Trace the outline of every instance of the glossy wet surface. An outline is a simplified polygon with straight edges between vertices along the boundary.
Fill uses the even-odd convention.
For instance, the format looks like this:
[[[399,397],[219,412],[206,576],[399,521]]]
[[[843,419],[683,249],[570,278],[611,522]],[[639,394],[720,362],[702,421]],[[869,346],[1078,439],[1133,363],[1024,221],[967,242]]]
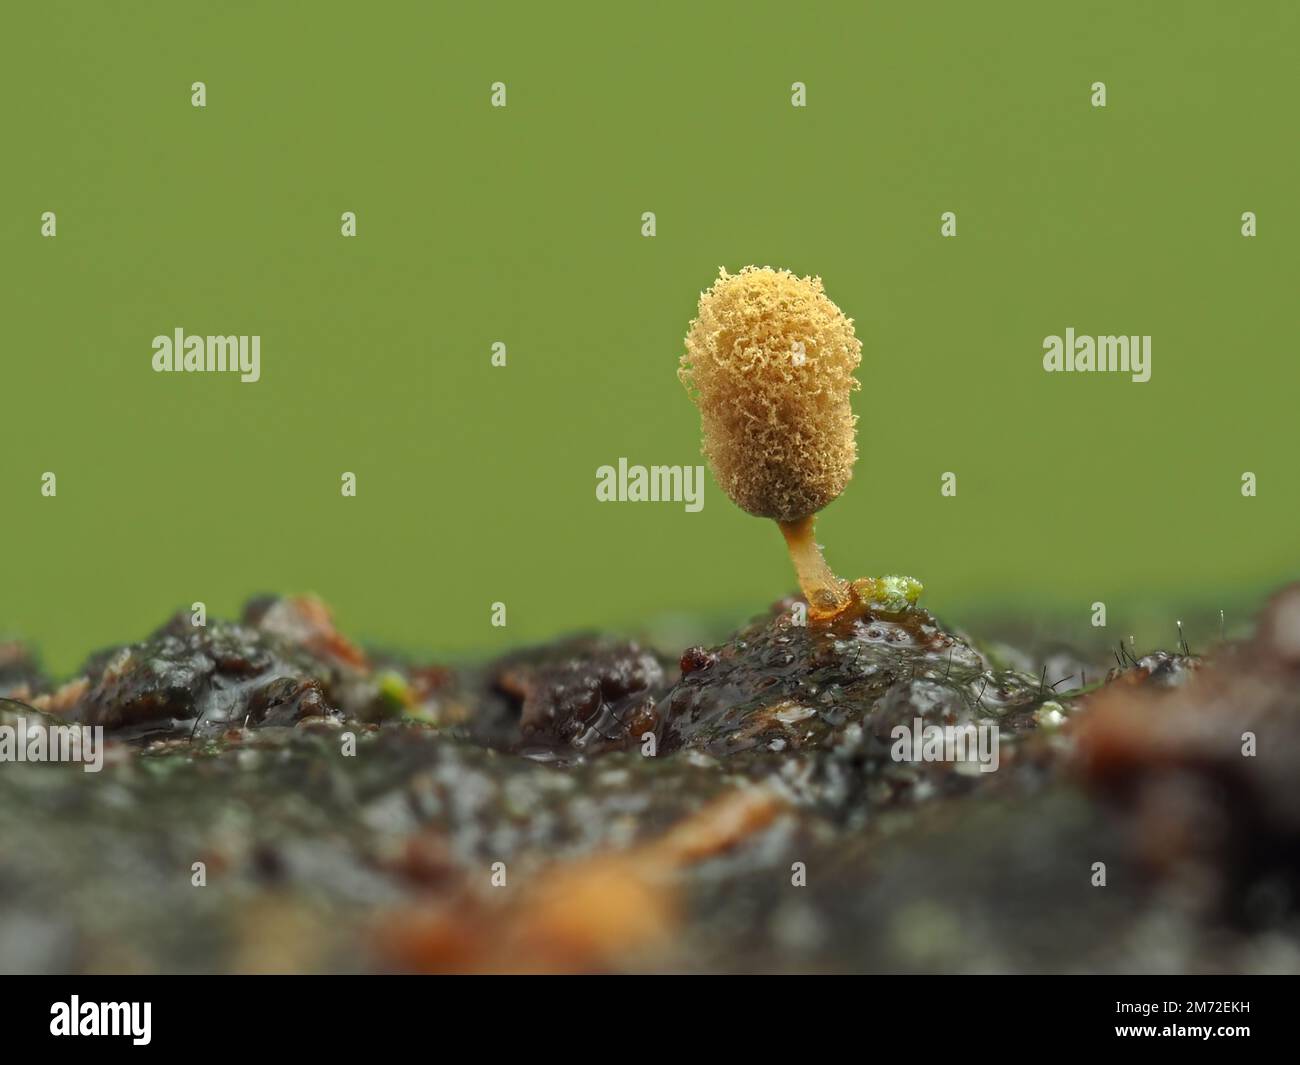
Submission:
[[[1199,659],[1169,653],[1125,660],[1085,691],[1040,672],[1004,669],[920,608],[848,619],[829,629],[799,625],[787,600],[719,646],[654,650],[614,638],[578,638],[512,654],[478,669],[405,662],[361,650],[335,631],[323,606],[308,599],[254,602],[238,623],[175,618],[144,643],[93,656],[81,677],[51,683],[16,644],[0,652],[0,692],[45,713],[0,703],[0,722],[103,724],[110,740],[100,773],[69,765],[0,763],[0,968],[11,971],[226,970],[1109,970],[1294,969],[1300,962],[1300,787],[1293,770],[1300,752],[1300,591],[1272,603],[1254,640]],[[899,741],[917,726],[996,731],[996,770],[973,759],[912,760],[923,748]]]

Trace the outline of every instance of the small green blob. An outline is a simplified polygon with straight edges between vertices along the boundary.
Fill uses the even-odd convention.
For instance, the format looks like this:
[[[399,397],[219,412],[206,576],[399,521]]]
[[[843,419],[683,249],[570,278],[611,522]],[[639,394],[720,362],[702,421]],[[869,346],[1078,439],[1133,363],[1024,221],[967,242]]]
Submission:
[[[910,576],[890,575],[877,578],[863,578],[853,582],[854,588],[860,599],[872,606],[890,613],[900,613],[915,605],[923,592],[923,584],[918,580]]]
[[[408,686],[404,678],[398,673],[390,671],[381,675],[378,679],[379,695],[385,710],[390,713],[397,714],[405,712],[411,700]]]

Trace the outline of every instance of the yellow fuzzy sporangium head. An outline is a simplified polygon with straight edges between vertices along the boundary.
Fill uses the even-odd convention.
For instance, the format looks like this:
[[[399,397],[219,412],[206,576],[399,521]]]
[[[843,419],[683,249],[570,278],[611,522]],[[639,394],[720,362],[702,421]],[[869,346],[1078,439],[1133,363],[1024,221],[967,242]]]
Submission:
[[[801,278],[788,271],[748,266],[733,276],[722,269],[718,280],[699,297],[698,316],[690,324],[678,375],[701,412],[704,452],[719,483],[738,506],[754,515],[791,523],[812,515],[838,496],[849,480],[856,457],[855,424],[849,397],[860,384],[853,376],[862,354],[851,320],[825,294],[820,278]]]

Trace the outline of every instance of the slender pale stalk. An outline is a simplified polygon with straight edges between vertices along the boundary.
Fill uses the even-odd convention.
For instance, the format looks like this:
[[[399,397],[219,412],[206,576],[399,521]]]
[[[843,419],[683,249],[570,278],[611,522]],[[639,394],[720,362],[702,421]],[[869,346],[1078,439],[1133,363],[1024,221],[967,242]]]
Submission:
[[[800,586],[809,605],[810,614],[813,618],[822,620],[832,618],[843,612],[853,602],[850,585],[836,576],[825,561],[821,548],[814,539],[814,515],[792,522],[778,522],[787,544]]]

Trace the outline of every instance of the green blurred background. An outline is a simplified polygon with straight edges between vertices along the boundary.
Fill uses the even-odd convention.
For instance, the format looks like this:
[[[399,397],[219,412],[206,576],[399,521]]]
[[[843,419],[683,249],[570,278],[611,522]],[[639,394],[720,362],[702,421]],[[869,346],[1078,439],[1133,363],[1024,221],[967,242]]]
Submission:
[[[200,599],[221,616],[258,591],[315,591],[332,604],[345,633],[429,655],[476,655],[594,625],[634,632],[673,617],[722,626],[757,612],[794,585],[777,528],[737,511],[710,480],[701,514],[670,504],[598,504],[593,491],[602,463],[698,463],[698,418],[673,374],[697,296],[723,265],[770,264],[821,276],[864,340],[858,473],[818,526],[831,562],[846,576],[909,571],[926,581],[928,605],[962,622],[1001,610],[1030,611],[1086,634],[1092,601],[1106,601],[1112,630],[1168,644],[1175,615],[1244,617],[1267,589],[1296,574],[1295,341],[1300,6],[1293,3],[974,3],[547,5],[6,3],[0,40],[5,156],[0,181],[0,289],[3,293],[0,629],[28,637],[60,673],[99,646],[143,636],[173,610]],[[174,330],[262,335],[262,382],[151,372],[151,338]],[[1041,340],[1065,331],[1153,335],[1153,378],[1044,374]],[[958,238],[939,237],[941,211],[958,212]],[[508,627],[489,626],[491,601],[508,603]],[[508,108],[489,107],[489,85],[507,83]],[[39,236],[44,210],[58,212],[58,238]],[[940,473],[958,473],[958,497],[940,497]],[[340,497],[341,472],[358,474],[358,498]],[[339,236],[344,210],[358,212],[358,237]],[[1258,213],[1259,237],[1239,235],[1244,210]],[[190,106],[192,81],[207,82],[207,109]],[[58,473],[58,498],[39,495],[44,471]],[[1258,498],[1240,496],[1244,470],[1258,474]],[[807,83],[808,107],[791,107],[791,82]],[[490,366],[495,340],[508,344],[508,368]],[[640,236],[642,211],[657,213],[657,237]],[[1107,83],[1108,107],[1089,106],[1095,80]]]

